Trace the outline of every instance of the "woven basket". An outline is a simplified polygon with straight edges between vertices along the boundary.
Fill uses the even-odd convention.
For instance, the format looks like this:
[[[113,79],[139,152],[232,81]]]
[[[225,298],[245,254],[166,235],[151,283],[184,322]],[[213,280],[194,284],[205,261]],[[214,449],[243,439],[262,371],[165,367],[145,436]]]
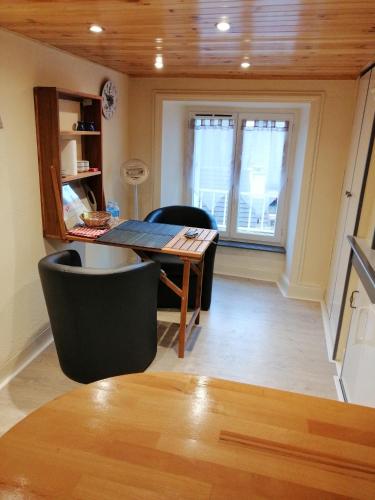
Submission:
[[[88,211],[81,214],[80,217],[81,219],[87,227],[98,228],[107,226],[109,221],[111,217],[111,213],[104,211]]]

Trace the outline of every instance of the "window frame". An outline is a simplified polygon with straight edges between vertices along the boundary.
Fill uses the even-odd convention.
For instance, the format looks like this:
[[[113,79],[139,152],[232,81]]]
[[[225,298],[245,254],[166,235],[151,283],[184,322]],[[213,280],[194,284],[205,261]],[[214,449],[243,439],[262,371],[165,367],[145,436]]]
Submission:
[[[192,183],[194,143],[194,130],[190,128],[191,119],[200,116],[208,115],[232,117],[235,129],[234,138],[231,184],[228,196],[228,202],[227,231],[220,230],[220,236],[223,240],[238,241],[236,242],[267,244],[277,246],[284,246],[287,234],[287,225],[290,201],[290,184],[296,147],[295,138],[296,138],[297,114],[296,109],[281,109],[269,107],[256,107],[245,109],[238,108],[204,107],[196,107],[187,109],[187,116],[189,127],[189,137],[187,145],[186,180],[192,180],[186,184],[187,203],[193,204],[193,187]],[[286,152],[283,165],[283,185],[279,193],[275,231],[275,235],[265,235],[252,233],[248,234],[236,232],[238,201],[239,203],[241,163],[243,138],[242,123],[244,119],[249,120],[260,119],[282,121],[288,121],[289,125],[286,143]]]
[[[267,243],[277,245],[284,245],[286,236],[288,199],[287,198],[289,183],[291,160],[290,162],[291,144],[291,136],[293,132],[294,124],[294,115],[290,113],[279,113],[255,110],[244,113],[240,112],[237,117],[237,136],[235,156],[235,169],[232,188],[234,192],[232,210],[229,218],[231,225],[229,232],[230,239],[237,241],[242,241],[258,243]],[[252,233],[248,234],[236,231],[240,186],[241,163],[243,140],[243,132],[241,126],[243,120],[252,120],[258,119],[282,121],[287,121],[289,126],[286,144],[286,153],[282,167],[283,173],[283,184],[279,192],[278,203],[278,207],[274,235],[265,235]]]

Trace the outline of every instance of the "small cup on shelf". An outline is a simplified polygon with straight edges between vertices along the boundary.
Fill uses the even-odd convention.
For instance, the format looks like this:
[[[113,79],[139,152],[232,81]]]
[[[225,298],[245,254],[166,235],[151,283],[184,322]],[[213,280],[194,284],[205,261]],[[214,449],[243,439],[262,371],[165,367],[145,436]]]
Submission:
[[[77,167],[78,173],[81,173],[89,170],[89,161],[85,160],[77,160]]]

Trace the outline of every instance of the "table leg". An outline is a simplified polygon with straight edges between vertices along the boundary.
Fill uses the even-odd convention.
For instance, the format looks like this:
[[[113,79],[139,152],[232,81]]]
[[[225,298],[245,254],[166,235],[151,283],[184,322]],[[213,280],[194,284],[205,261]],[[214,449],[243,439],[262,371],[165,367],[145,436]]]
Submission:
[[[195,301],[195,310],[199,309],[199,313],[197,315],[195,320],[195,324],[198,325],[200,321],[201,300],[202,290],[203,275],[204,269],[204,259],[202,259],[200,263],[198,265],[199,273],[196,278],[197,280],[196,292]]]
[[[184,358],[185,346],[186,322],[188,303],[189,290],[190,268],[190,260],[184,258],[183,275],[182,291],[181,302],[180,323],[179,334],[179,358]]]

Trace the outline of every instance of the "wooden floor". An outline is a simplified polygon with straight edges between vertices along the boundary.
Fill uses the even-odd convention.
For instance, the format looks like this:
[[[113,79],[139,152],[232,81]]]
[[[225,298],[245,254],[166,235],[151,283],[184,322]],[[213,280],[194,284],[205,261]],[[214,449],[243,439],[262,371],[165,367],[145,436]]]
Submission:
[[[201,315],[201,327],[194,331],[188,341],[184,360],[177,357],[177,345],[171,348],[159,347],[157,356],[150,367],[149,371],[177,371],[217,377],[335,399],[336,393],[333,378],[335,372],[334,365],[328,361],[319,304],[283,298],[275,284],[265,282],[215,277],[212,304],[210,311]],[[0,391],[0,435],[25,416],[46,402],[78,385],[64,376],[59,368],[54,346],[52,345]],[[178,321],[178,313],[164,311],[159,314],[161,320]]]

